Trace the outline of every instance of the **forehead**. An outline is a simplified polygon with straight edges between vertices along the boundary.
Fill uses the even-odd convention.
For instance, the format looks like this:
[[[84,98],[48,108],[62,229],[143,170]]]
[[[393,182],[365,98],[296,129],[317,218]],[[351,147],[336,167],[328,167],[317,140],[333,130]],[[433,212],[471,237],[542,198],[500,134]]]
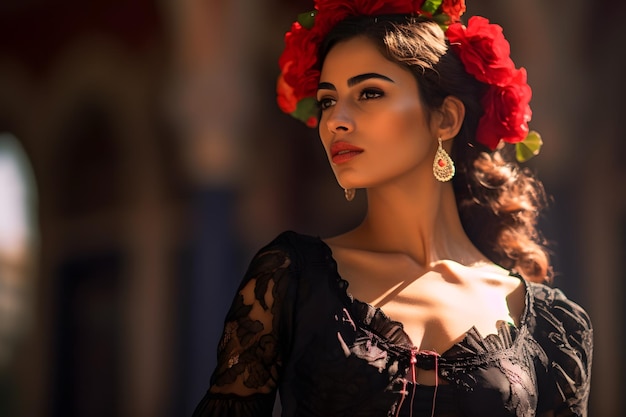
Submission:
[[[359,36],[338,43],[331,48],[326,57],[322,66],[321,71],[320,81],[333,83],[364,73],[378,73],[399,81],[406,80],[404,81],[414,80],[410,71],[406,68],[386,58],[381,52],[373,41],[363,36]]]

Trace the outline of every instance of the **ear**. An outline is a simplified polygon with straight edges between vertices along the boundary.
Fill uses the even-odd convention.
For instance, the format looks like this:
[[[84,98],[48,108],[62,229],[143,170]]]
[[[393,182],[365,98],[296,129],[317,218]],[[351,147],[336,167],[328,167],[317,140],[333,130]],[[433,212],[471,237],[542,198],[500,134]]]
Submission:
[[[441,106],[437,111],[437,117],[433,118],[435,125],[433,127],[438,137],[445,141],[446,140],[454,138],[458,133],[463,123],[465,114],[465,107],[461,100],[454,96],[449,95],[445,98]]]

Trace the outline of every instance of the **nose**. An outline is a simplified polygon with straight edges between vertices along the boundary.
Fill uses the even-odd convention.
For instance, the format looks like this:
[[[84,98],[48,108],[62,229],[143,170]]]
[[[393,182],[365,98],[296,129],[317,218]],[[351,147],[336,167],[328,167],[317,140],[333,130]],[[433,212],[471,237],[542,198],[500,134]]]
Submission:
[[[347,105],[341,105],[338,101],[330,110],[326,121],[326,125],[328,130],[333,133],[344,132],[349,132],[354,130],[354,121]]]

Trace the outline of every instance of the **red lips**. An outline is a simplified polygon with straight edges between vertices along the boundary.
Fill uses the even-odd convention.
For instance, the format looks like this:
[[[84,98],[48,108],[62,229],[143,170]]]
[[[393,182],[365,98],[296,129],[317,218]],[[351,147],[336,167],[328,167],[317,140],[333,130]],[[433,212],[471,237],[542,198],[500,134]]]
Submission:
[[[348,161],[363,152],[363,149],[352,145],[346,142],[340,141],[332,144],[330,149],[331,157],[332,162],[336,164],[340,164]]]

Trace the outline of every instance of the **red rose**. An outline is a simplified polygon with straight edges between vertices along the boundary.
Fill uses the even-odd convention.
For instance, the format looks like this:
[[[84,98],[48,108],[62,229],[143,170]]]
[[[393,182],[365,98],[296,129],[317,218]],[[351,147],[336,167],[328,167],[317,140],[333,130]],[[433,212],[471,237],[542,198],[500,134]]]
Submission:
[[[289,84],[285,82],[283,74],[281,74],[278,79],[277,84],[277,101],[280,109],[284,112],[289,114],[296,110],[298,100],[294,94],[294,90]],[[291,62],[285,67],[288,68],[291,64]]]
[[[279,65],[287,83],[294,87],[299,83],[298,78],[307,70],[315,66],[317,59],[317,44],[311,40],[313,34],[296,22],[292,26],[292,30],[285,35],[285,48],[279,59]],[[288,70],[285,69],[289,66]]]
[[[459,20],[460,15],[465,9],[464,0],[443,0],[443,4],[432,16],[421,9],[426,0],[315,0],[316,14],[306,14],[300,17],[303,23],[294,22],[290,30],[285,36],[285,48],[279,59],[279,64],[281,71],[277,84],[277,98],[280,108],[284,111],[312,126],[317,125],[317,120],[313,113],[318,111],[313,104],[319,80],[319,63],[317,62],[319,46],[332,28],[340,21],[350,16],[375,16],[387,14],[415,14],[434,18],[439,14],[443,13],[453,21]],[[433,0],[432,7],[439,2]]]
[[[296,83],[291,84],[287,82],[283,74],[280,75],[277,82],[277,98],[278,104],[281,110],[289,114],[293,113],[297,109],[297,104],[301,99],[315,96],[318,86],[320,74],[318,70],[309,70],[298,78]],[[288,71],[292,63],[289,63],[286,67]]]
[[[466,11],[465,0],[443,0],[441,8],[444,13],[450,17],[450,22],[452,23],[460,21],[460,16]]]
[[[365,3],[367,3],[367,0],[363,0],[365,10],[367,15],[384,14],[407,14],[416,12],[421,9],[423,1],[403,0],[398,0],[391,2],[383,2],[379,1],[372,5],[373,6],[369,9],[365,7]]]
[[[300,99],[307,97],[315,97],[316,95],[320,79],[320,71],[316,69],[310,69],[304,72],[300,78],[299,83],[294,86],[295,95]]]
[[[319,11],[318,14],[319,20],[316,16],[316,25],[320,26],[321,30],[324,35],[338,22],[349,16],[372,16],[390,14],[414,13],[419,11],[424,0],[354,0],[350,1],[342,0],[317,0],[315,8]]]
[[[347,16],[360,16],[358,15],[371,16],[389,13],[410,13],[419,10],[413,8],[414,0],[397,0],[393,1],[385,0],[354,0],[350,1],[342,0],[317,0],[315,8],[329,16],[338,13]],[[418,3],[423,3],[423,0]]]
[[[385,0],[354,0],[349,2],[345,0],[318,0],[315,7],[318,11],[314,30],[318,30],[324,36],[340,21],[349,16],[371,16],[387,14],[404,13],[411,13],[420,9],[414,7],[414,3],[423,3],[423,0],[418,1],[410,0],[397,0],[393,1]]]
[[[532,94],[530,86],[526,83],[526,73],[525,68],[517,70],[511,82],[505,86],[492,86],[483,97],[482,102],[484,113],[479,122],[476,135],[476,140],[494,150],[502,140],[508,143],[516,143],[525,139],[529,131],[528,126],[532,114],[529,104]]]
[[[284,68],[287,64],[289,62],[293,61],[294,55],[298,54],[298,50],[294,46],[294,36],[298,36],[297,33],[304,30],[298,22],[294,22],[291,27],[290,31],[285,34],[284,39],[285,47],[278,61],[280,69],[284,72]]]
[[[411,9],[414,10],[421,10],[422,7],[425,1],[426,0],[413,0],[413,4]]]
[[[308,127],[313,128],[317,127],[318,123],[318,120],[316,116],[312,116],[307,119],[306,124]]]
[[[452,48],[464,64],[466,71],[480,81],[489,84],[503,86],[507,84],[515,74],[515,66],[510,57],[510,46],[504,36],[500,25],[490,24],[488,20],[478,15],[470,18],[467,28],[458,23],[452,25],[447,29],[446,34]]]

